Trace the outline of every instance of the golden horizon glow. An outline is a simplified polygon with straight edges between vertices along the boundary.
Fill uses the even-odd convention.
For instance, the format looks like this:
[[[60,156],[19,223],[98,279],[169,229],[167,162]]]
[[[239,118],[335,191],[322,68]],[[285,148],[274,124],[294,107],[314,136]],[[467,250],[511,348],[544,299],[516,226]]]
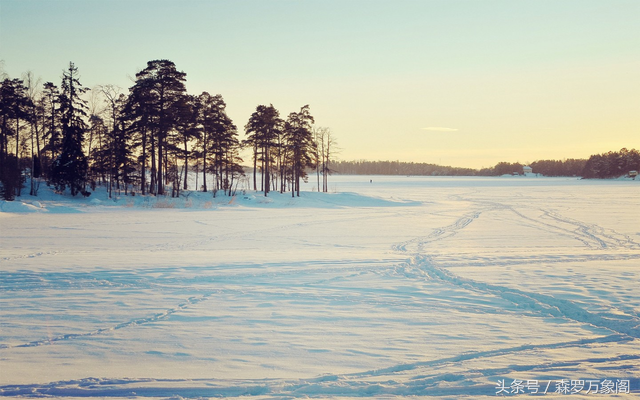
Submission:
[[[330,127],[339,145],[341,159],[398,160],[477,168],[491,166],[501,161],[530,162],[539,159],[586,158],[592,154],[640,147],[640,23],[640,2],[628,0],[507,1],[363,1],[311,0],[307,1],[181,2],[158,0],[151,9],[146,1],[4,0],[0,9],[0,54],[6,72],[13,78],[32,70],[36,77],[59,84],[62,69],[72,60],[79,69],[83,86],[114,84],[128,91],[134,75],[152,59],[168,58],[187,74],[187,88],[190,93],[221,93],[230,116],[241,131],[257,104],[273,104],[284,116],[308,103],[318,126]],[[70,43],[59,40],[72,34]]]

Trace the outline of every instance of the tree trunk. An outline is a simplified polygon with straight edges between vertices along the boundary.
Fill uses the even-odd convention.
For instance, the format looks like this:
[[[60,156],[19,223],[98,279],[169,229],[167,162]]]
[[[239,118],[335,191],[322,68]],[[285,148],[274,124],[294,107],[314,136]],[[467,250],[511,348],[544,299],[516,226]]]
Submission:
[[[254,191],[257,191],[257,176],[256,178],[257,172],[257,146],[258,145],[254,144],[254,158],[253,177],[253,181]]]
[[[207,182],[206,180],[207,166],[206,162],[207,158],[207,154],[205,149],[203,152],[203,192],[207,192]]]
[[[34,173],[35,165],[34,142],[34,128],[35,120],[32,120],[31,127],[31,166],[30,179],[30,193],[31,197],[36,195],[35,190]]]
[[[145,196],[146,182],[146,128],[142,127],[142,150],[141,173],[141,194]]]
[[[157,195],[157,184],[156,180],[157,176],[156,155],[156,142],[152,136],[151,141],[151,174],[150,189],[150,193]]]
[[[264,192],[265,198],[268,194],[270,186],[269,165],[269,151],[268,147],[265,147],[264,162],[264,167],[263,171],[264,177]]]
[[[162,139],[160,136],[158,139],[158,156],[157,177],[156,179],[157,183],[156,194],[160,195],[164,194],[164,185],[165,183],[163,177],[163,148]]]
[[[195,183],[195,190],[198,191],[198,187],[199,171],[199,161],[196,156],[195,172],[194,170],[196,180]]]
[[[20,171],[19,148],[19,118],[16,117],[16,167],[18,170],[18,174]],[[16,187],[16,194],[19,198],[21,194],[21,186],[22,186],[20,182],[19,181]]]
[[[5,165],[4,161],[5,157],[5,154],[8,153],[6,143],[6,136],[7,132],[6,125],[6,118],[3,114],[2,130],[0,133],[0,173],[1,175],[4,171],[3,170]]]
[[[185,147],[185,170],[184,183],[183,190],[187,190],[188,181],[187,177],[188,173],[188,156],[187,143],[186,139],[184,143]]]

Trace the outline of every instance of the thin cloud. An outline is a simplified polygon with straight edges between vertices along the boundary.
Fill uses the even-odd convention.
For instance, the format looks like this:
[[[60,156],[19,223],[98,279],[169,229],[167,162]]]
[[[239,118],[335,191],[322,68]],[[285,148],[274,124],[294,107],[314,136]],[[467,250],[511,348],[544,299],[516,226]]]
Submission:
[[[455,132],[459,130],[457,128],[439,127],[425,127],[427,128],[422,128],[422,130],[430,131],[443,132]]]

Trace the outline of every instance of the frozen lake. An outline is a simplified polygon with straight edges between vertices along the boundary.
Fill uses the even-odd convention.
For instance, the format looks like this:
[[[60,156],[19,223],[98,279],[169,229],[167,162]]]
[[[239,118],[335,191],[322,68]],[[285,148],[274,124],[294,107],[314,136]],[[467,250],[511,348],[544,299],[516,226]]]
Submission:
[[[139,196],[114,202],[98,192],[88,199],[23,198],[24,203],[0,203],[0,263],[0,395],[41,395],[83,397],[200,397],[253,395],[261,398],[429,396],[447,398],[486,398],[572,391],[587,398],[611,398],[613,393],[640,392],[640,182],[627,180],[590,181],[567,178],[453,178],[338,176],[330,178],[330,193],[305,192],[299,200],[273,192],[267,201],[258,194],[212,199],[210,194],[195,194],[186,199],[155,204]]]

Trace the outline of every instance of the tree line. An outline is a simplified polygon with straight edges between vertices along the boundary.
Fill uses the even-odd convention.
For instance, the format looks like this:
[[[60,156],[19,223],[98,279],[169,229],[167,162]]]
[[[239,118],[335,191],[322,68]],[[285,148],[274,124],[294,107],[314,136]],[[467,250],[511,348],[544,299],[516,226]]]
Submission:
[[[629,150],[624,148],[616,152],[610,151],[602,154],[592,155],[586,162],[581,175],[585,178],[612,178],[622,176],[627,174],[631,171],[640,171],[640,152],[634,149]]]
[[[359,160],[355,161],[335,161],[332,165],[332,171],[341,174],[374,175],[407,175],[430,176],[499,176],[507,174],[523,174],[524,164],[519,163],[499,162],[493,167],[478,169],[443,166],[435,164],[393,161],[376,161]],[[597,155],[593,155],[588,159],[542,160],[538,160],[528,164],[532,169],[534,173],[552,177],[573,176],[587,178],[611,178],[623,176],[632,171],[640,171],[640,152],[624,148],[617,152],[612,151]]]
[[[0,86],[0,196],[10,200],[21,195],[25,182],[30,180],[30,195],[36,195],[42,180],[60,193],[68,189],[72,195],[81,194],[87,196],[100,185],[105,186],[110,197],[113,193],[179,196],[181,189],[186,191],[190,167],[196,176],[196,189],[233,195],[245,174],[239,152],[245,147],[253,150],[253,189],[263,191],[265,196],[271,191],[291,191],[292,195],[300,195],[300,180],[308,179],[308,171],[316,170],[318,190],[327,191],[327,183],[335,140],[329,128],[316,127],[308,105],[282,119],[274,106],[259,105],[245,126],[246,140],[239,139],[238,129],[226,112],[226,104],[221,94],[211,95],[207,91],[195,96],[186,92],[186,75],[169,60],[148,61],[146,68],[136,74],[134,83],[127,93],[112,84],[89,89],[80,84],[78,69],[72,62],[63,73],[60,88],[50,81],[43,84],[29,72],[19,79],[3,76]]]
[[[469,176],[478,175],[478,171],[470,168],[463,168],[435,165],[437,164],[393,161],[371,161],[363,160],[349,161],[340,160],[332,162],[332,170],[336,173],[341,174],[364,175],[411,175],[434,176]]]

